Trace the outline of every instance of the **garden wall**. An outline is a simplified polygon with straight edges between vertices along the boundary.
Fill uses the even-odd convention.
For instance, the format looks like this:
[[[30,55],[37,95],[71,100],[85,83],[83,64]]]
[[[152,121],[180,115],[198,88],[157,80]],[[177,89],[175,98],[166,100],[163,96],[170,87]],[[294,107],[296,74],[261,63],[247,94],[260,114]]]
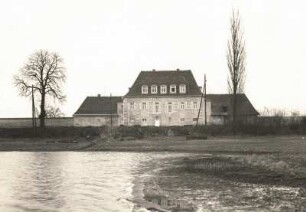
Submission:
[[[32,118],[0,118],[0,128],[28,128],[32,127]],[[46,126],[55,127],[68,127],[73,126],[73,117],[67,117],[63,118],[46,118],[45,122]],[[36,119],[37,126],[39,126],[40,121],[38,120],[40,119]]]

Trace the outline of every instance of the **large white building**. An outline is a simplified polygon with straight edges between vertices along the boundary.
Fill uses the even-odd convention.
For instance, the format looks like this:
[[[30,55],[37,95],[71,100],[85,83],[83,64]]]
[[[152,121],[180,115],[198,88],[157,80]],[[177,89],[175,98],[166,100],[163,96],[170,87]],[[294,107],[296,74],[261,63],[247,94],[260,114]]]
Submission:
[[[121,121],[121,124],[129,126],[134,125],[149,126],[193,125],[196,124],[199,115],[199,124],[204,124],[205,115],[204,114],[204,101],[201,90],[197,84],[191,71],[189,70],[163,71],[154,71],[141,71],[134,83],[123,99],[123,113]],[[207,105],[207,117],[210,117],[210,103],[208,100]]]
[[[207,124],[225,124],[230,120],[232,113],[231,95],[227,94],[208,94],[206,97],[206,117],[205,114],[205,106],[202,92],[190,70],[157,71],[153,70],[151,71],[141,71],[126,95],[122,97],[103,97],[99,96],[93,97],[87,97],[80,107],[74,115],[74,122],[75,126],[99,126],[112,124],[116,126],[120,125],[131,126],[137,125],[142,126],[172,126],[195,125],[198,120],[198,124],[204,124],[206,119]],[[239,94],[237,98],[237,114],[239,119],[245,122],[252,122],[258,115],[258,113],[247,98],[245,94]]]

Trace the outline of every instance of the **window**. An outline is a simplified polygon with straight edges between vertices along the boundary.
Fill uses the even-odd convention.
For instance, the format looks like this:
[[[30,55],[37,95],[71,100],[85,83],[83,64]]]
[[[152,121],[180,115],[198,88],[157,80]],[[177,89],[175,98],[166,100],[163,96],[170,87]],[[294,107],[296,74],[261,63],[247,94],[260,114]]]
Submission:
[[[142,94],[148,94],[148,86],[147,85],[143,85],[142,88]]]
[[[155,105],[155,112],[158,113],[159,111],[159,102],[156,102]]]
[[[180,121],[183,122],[185,121],[185,118],[180,118]]]
[[[181,102],[180,107],[181,109],[185,109],[185,102]]]
[[[168,104],[168,112],[172,112],[172,103],[170,101]]]
[[[228,107],[226,106],[222,106],[222,112],[228,112]]]
[[[170,116],[168,119],[169,123],[173,120],[172,119]]]
[[[176,93],[176,85],[170,85],[170,93],[173,93],[171,94]]]
[[[186,86],[187,85],[183,84],[179,86],[179,92],[182,93],[186,93]]]
[[[145,110],[147,109],[147,105],[146,102],[142,102],[142,109]]]
[[[136,109],[135,108],[134,102],[131,102],[130,105],[130,109],[132,110]]]
[[[149,107],[148,107],[151,111],[153,108],[153,102],[149,102]]]
[[[173,109],[178,109],[178,102],[174,102],[173,105]]]
[[[193,118],[193,121],[197,121],[199,119],[197,118]]]
[[[165,85],[161,85],[160,88],[160,93],[162,94],[166,94],[167,92],[167,86]]]
[[[193,102],[193,108],[196,109],[197,109],[198,105],[197,102]]]
[[[156,85],[152,85],[151,88],[151,93],[153,94],[157,94],[157,86]]]
[[[143,118],[142,121],[143,122],[145,123],[146,122],[146,118]]]
[[[191,108],[191,102],[188,101],[187,104],[186,108],[187,106],[187,109],[189,109]]]

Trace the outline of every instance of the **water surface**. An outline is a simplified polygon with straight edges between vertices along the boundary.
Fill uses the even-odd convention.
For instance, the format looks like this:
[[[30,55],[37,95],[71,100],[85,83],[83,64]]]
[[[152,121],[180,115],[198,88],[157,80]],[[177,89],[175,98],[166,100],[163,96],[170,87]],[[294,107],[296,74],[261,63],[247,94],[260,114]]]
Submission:
[[[127,199],[132,199],[133,180],[137,174],[139,163],[154,159],[154,154],[131,153],[105,152],[1,152],[0,175],[0,211],[10,212],[27,211],[71,211],[75,212],[90,211],[133,211],[133,204]]]

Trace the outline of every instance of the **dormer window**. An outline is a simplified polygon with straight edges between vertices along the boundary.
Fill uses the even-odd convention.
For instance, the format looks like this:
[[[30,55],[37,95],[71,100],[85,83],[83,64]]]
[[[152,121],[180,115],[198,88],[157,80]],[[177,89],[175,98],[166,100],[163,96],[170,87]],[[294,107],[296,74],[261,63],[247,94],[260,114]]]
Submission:
[[[165,85],[161,85],[160,88],[160,93],[162,94],[166,94],[167,92],[167,86]]]
[[[152,85],[151,88],[151,93],[153,94],[157,94],[157,86],[156,85]]]
[[[179,87],[179,92],[182,93],[186,93],[186,85],[185,84],[181,84]]]
[[[148,94],[148,86],[147,85],[143,85],[142,88],[142,94]]]
[[[170,85],[170,93],[172,94],[176,93],[176,85]]]

